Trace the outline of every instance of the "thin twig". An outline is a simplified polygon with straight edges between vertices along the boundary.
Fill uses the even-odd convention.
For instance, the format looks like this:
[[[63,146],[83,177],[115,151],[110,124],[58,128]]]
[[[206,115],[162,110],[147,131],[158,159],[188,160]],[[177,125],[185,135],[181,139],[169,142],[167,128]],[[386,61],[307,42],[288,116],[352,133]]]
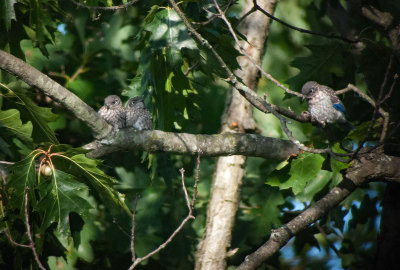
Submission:
[[[35,260],[40,268],[43,270],[47,270],[46,269],[42,264],[39,259],[39,257],[36,250],[35,243],[32,236],[29,221],[28,201],[28,195],[29,187],[26,187],[25,190],[25,218],[27,233],[28,237],[30,241],[30,247],[34,255]]]
[[[187,206],[189,210],[190,213],[192,210],[191,204],[189,198],[188,193],[186,189],[187,188],[183,188],[184,196],[185,194],[185,199]],[[184,182],[184,174],[185,170],[182,168],[179,170],[181,174],[182,187],[185,187]]]
[[[186,76],[194,69],[199,65],[199,62],[197,62],[192,65],[193,66],[188,67],[188,68],[184,73],[185,77]]]
[[[158,248],[149,253],[143,257],[135,259],[134,261],[134,257],[132,257],[133,264],[129,267],[129,270],[131,270],[135,268],[139,263],[149,258],[155,254],[159,252],[167,246],[182,229],[185,224],[191,219],[192,219],[196,218],[192,215],[192,208],[188,194],[184,181],[184,168],[180,169],[181,174],[182,188],[185,196],[185,200],[188,208],[188,214],[186,217],[180,224],[176,229],[165,242],[161,244]],[[131,244],[131,252],[132,250],[132,242]]]
[[[131,249],[132,259],[132,263],[135,263],[136,258],[135,253],[134,241],[135,237],[135,219],[137,203],[139,198],[139,195],[136,195],[132,212],[132,217],[131,234]]]
[[[71,82],[75,80],[79,75],[86,72],[87,71],[85,67],[86,63],[85,59],[83,62],[77,69],[74,73],[69,79],[69,82]]]
[[[81,3],[74,0],[71,0],[74,4],[80,7],[81,7],[94,10],[116,10],[126,8],[130,6],[139,1],[140,0],[133,0],[127,3],[122,5],[106,7],[96,6],[89,6],[82,4]]]
[[[1,161],[0,160],[0,164],[4,164],[11,165],[15,164],[15,162]]]
[[[399,76],[396,72],[393,77],[393,81],[390,88],[388,93],[381,99],[380,104],[381,104],[391,97],[391,95],[394,89],[394,87],[396,83]]]
[[[268,17],[287,27],[300,32],[313,35],[321,36],[327,38],[338,39],[347,42],[351,43],[355,43],[359,41],[357,39],[355,40],[349,39],[345,37],[332,34],[326,34],[312,31],[293,26],[274,16],[263,9],[258,5],[256,0],[253,0],[254,8],[262,13]]]
[[[239,19],[236,23],[235,26],[235,28],[246,18],[251,14],[256,11],[257,11],[257,7],[253,5],[253,7],[240,18]]]
[[[31,248],[31,245],[27,245],[18,243],[13,240],[11,235],[7,228],[5,229],[5,233],[7,237],[12,244],[16,246],[27,248]]]
[[[378,97],[377,103],[377,107],[379,107],[381,105],[383,97],[383,93],[386,85],[389,74],[389,72],[392,66],[394,57],[396,51],[394,50],[393,50],[391,55],[389,59],[389,62],[386,69],[384,79],[381,85]]]

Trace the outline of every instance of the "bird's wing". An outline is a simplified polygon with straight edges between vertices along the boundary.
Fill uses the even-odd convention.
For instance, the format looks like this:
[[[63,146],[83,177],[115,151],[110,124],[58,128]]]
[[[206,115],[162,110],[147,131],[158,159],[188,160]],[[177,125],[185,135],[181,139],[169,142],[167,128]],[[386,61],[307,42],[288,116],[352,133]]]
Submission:
[[[334,109],[337,109],[335,110],[339,111],[344,114],[346,113],[345,108],[343,104],[336,95],[334,91],[330,89],[326,89],[329,91],[327,91],[330,97],[330,99],[333,105]]]

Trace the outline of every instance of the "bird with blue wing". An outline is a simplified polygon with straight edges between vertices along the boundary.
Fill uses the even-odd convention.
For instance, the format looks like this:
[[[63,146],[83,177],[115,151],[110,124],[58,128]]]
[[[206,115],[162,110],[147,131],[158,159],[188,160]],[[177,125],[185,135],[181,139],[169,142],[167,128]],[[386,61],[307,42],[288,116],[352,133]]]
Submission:
[[[311,116],[312,120],[318,122],[325,130],[330,142],[340,141],[355,127],[346,118],[346,113],[344,105],[336,95],[334,90],[327,86],[321,85],[314,81],[309,81],[302,86],[302,93],[308,104],[308,110]]]
[[[337,124],[342,127],[349,131],[354,128],[352,124],[346,119],[346,112],[343,104],[336,95],[334,90],[327,86],[321,85],[314,81],[309,81],[303,85],[302,89],[302,93],[307,101],[308,103],[308,109],[310,113],[312,118],[319,123],[324,127],[328,124]]]

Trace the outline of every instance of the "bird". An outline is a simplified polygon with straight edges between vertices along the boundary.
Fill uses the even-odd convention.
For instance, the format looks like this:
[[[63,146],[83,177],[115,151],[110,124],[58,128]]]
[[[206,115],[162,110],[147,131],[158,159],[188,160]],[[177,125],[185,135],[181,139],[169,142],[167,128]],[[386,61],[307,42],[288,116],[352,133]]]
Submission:
[[[308,103],[308,110],[311,115],[312,119],[316,121],[322,125],[322,127],[326,127],[328,125],[336,124],[341,127],[348,132],[355,127],[346,118],[346,113],[345,108],[343,104],[336,95],[334,90],[327,86],[321,85],[314,81],[309,81],[304,84],[302,88],[302,93],[304,97]]]
[[[151,130],[152,128],[152,121],[150,111],[145,107],[143,98],[139,96],[132,97],[134,98],[129,99],[127,104],[125,108],[126,118],[126,127],[132,127],[136,130],[140,131],[145,130]]]
[[[108,123],[113,126],[115,131],[125,127],[125,111],[122,105],[122,101],[121,100],[118,96],[114,95],[111,95],[106,97],[104,101],[104,105],[99,109],[98,114]]]

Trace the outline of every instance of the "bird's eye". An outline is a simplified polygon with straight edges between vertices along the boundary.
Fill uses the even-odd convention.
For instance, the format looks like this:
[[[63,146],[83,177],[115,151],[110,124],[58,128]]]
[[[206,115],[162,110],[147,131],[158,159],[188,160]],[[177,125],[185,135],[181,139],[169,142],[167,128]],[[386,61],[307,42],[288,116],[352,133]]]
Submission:
[[[114,105],[115,105],[119,102],[116,100],[115,100],[111,103]]]
[[[314,92],[314,88],[310,88],[310,93],[313,93]]]

